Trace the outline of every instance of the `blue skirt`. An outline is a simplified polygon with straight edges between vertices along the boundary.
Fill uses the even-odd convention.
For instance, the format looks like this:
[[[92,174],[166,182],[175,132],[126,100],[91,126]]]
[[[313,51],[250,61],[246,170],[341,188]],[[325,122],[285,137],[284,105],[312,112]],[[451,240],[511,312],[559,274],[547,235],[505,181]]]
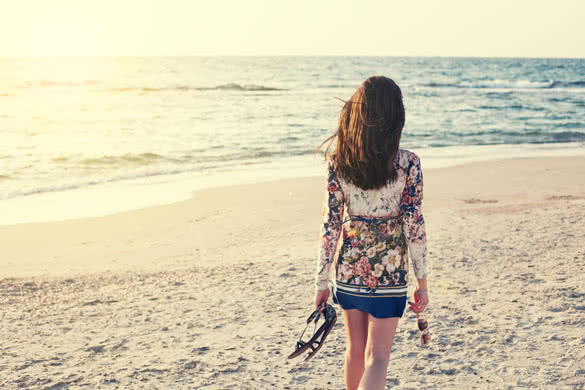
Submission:
[[[407,296],[393,297],[367,297],[357,296],[345,293],[333,287],[331,290],[332,299],[334,303],[339,305],[343,310],[358,309],[361,311],[366,312],[377,318],[381,318],[402,317],[406,306]]]

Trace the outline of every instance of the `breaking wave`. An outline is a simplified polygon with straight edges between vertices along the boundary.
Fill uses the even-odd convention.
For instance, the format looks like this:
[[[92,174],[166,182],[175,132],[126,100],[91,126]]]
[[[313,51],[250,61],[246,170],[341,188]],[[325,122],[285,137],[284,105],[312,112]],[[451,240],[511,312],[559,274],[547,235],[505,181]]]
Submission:
[[[585,88],[585,81],[575,81],[569,82],[549,80],[548,81],[510,80],[498,80],[492,80],[469,82],[464,81],[455,83],[432,83],[422,84],[426,87],[437,88],[472,88],[507,89],[540,89],[563,88]]]

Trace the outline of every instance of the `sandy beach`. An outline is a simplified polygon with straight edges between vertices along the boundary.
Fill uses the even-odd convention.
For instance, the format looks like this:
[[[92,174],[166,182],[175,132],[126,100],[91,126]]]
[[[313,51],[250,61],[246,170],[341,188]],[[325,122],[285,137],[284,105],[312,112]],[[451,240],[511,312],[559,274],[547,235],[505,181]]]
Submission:
[[[215,188],[194,193],[190,200],[95,218],[17,225],[0,225],[0,389],[344,389],[343,372],[345,333],[341,308],[337,304],[338,322],[317,356],[307,362],[287,359],[313,307],[315,269],[325,178],[297,178],[258,184]],[[553,157],[498,160],[437,169],[424,169],[424,206],[429,248],[429,319],[433,340],[430,348],[419,347],[414,316],[409,312],[401,319],[390,359],[387,389],[585,389],[585,157]]]

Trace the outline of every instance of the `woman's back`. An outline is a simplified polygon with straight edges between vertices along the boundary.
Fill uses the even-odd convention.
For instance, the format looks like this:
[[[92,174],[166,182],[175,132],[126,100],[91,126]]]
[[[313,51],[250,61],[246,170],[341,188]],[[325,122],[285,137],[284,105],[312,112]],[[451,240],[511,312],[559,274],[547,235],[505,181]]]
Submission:
[[[362,216],[379,217],[391,215],[400,215],[400,205],[401,197],[406,183],[407,171],[410,162],[414,159],[415,155],[409,151],[404,149],[400,149],[393,164],[397,172],[397,179],[393,182],[386,185],[378,189],[365,190],[351,183],[347,182],[341,178],[337,178],[343,192],[346,203],[346,210],[349,215],[354,216]]]

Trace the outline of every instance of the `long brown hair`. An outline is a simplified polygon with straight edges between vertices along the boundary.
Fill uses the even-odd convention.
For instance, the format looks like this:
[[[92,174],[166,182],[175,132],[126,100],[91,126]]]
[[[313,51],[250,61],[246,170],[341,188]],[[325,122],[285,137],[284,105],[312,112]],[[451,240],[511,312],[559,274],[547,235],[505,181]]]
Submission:
[[[325,159],[330,158],[333,163],[336,175],[365,190],[379,188],[396,180],[397,174],[394,162],[398,153],[401,134],[405,121],[405,112],[400,88],[392,79],[382,76],[372,76],[365,80],[341,109],[337,131],[320,145],[330,141],[325,151]],[[329,150],[337,138],[335,149],[331,154]]]

